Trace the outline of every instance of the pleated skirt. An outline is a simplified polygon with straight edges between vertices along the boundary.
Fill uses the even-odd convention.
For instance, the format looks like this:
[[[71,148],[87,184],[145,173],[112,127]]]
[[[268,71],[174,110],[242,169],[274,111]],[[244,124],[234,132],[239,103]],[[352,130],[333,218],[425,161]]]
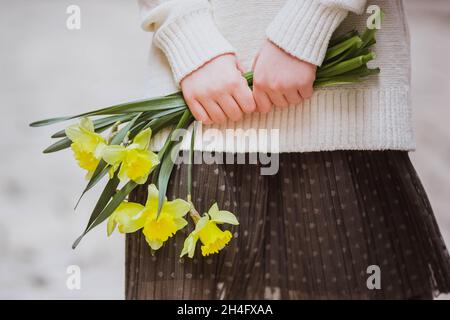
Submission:
[[[426,194],[407,153],[402,151],[333,151],[333,152],[287,153],[279,155],[279,169],[276,175],[261,175],[261,164],[202,164],[193,166],[193,200],[199,212],[204,213],[216,201],[220,208],[235,212],[241,225],[220,227],[232,231],[233,239],[219,254],[203,257],[198,247],[194,258],[179,258],[184,240],[192,228],[182,229],[158,251],[152,253],[140,231],[126,236],[126,299],[427,299],[450,290],[450,258]],[[173,172],[168,192],[169,199],[186,196],[187,165],[179,165]],[[146,186],[141,186],[132,195],[132,200],[144,202],[146,197]]]

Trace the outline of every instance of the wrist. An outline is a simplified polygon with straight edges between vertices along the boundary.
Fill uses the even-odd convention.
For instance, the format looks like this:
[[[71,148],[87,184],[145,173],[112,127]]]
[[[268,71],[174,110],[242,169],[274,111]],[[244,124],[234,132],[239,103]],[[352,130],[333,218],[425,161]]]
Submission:
[[[284,51],[301,60],[317,65],[321,65],[325,56],[329,41],[334,31],[337,27],[347,15],[347,11],[343,9],[325,5],[318,1],[304,0],[297,0],[295,1],[288,1],[266,30],[266,34],[268,39]]]
[[[154,36],[154,40],[157,45],[165,54],[171,67],[176,82],[178,83],[186,76],[217,57],[227,53],[234,53],[234,49],[229,43],[221,34],[215,25],[209,8],[203,8],[203,9],[192,12],[187,15],[179,17],[168,24],[161,27]]]

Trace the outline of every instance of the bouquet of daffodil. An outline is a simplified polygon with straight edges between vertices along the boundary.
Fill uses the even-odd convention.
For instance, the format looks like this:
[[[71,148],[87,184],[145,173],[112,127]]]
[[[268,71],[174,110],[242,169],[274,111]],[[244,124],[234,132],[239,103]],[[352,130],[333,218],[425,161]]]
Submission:
[[[222,224],[238,225],[238,221],[233,213],[219,209],[215,203],[206,214],[200,215],[191,200],[191,184],[194,130],[191,139],[190,158],[188,174],[187,199],[177,199],[170,201],[166,198],[166,191],[174,163],[171,155],[180,145],[171,138],[176,129],[187,128],[194,120],[183,98],[182,92],[178,92],[167,96],[125,103],[68,117],[53,118],[32,123],[31,126],[38,127],[78,118],[79,122],[53,134],[51,138],[61,138],[46,149],[44,153],[56,152],[70,147],[79,166],[87,171],[88,182],[82,193],[83,195],[105,177],[108,181],[92,212],[86,228],[73,245],[74,249],[84,235],[102,222],[108,219],[107,228],[108,236],[117,227],[120,233],[130,233],[142,230],[149,245],[154,251],[160,249],[169,238],[188,225],[187,215],[194,225],[193,232],[187,236],[181,254],[193,258],[198,240],[202,243],[201,252],[204,256],[218,252],[226,246],[232,238],[231,232],[220,228]],[[361,35],[356,31],[352,31],[332,40],[322,66],[318,69],[315,83],[315,87],[333,86],[359,82],[365,77],[380,73],[379,68],[371,69],[366,64],[376,57],[371,48],[375,43],[375,29],[368,29]],[[148,188],[148,196],[145,205],[127,201],[128,194],[138,186],[146,183],[151,175],[152,182]],[[162,148],[156,154],[149,149],[152,134],[168,127],[172,128],[170,134]],[[252,87],[252,72],[243,75]],[[107,135],[102,135],[106,130],[110,130]]]

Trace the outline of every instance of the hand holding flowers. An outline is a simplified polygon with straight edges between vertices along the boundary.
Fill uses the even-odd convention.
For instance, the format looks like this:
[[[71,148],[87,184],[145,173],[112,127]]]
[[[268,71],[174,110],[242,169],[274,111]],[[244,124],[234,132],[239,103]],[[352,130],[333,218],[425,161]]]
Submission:
[[[257,111],[264,113],[269,112],[273,106],[278,107],[286,107],[294,105],[301,104],[303,100],[311,97],[313,93],[313,87],[316,76],[316,66],[290,55],[268,40],[267,40],[258,54],[254,62],[253,94],[257,103]]]
[[[210,99],[215,84],[209,84],[207,92],[196,92],[189,89],[193,83],[212,82],[208,77],[186,77],[182,87],[188,91],[183,98],[183,92],[178,92],[162,97],[130,102],[79,114],[74,116],[53,118],[35,122],[31,126],[38,127],[78,118],[80,122],[51,135],[59,140],[44,150],[44,153],[56,152],[70,147],[80,167],[87,171],[88,182],[82,195],[91,189],[109,173],[109,178],[92,212],[85,230],[74,244],[74,249],[84,235],[104,221],[108,220],[107,229],[110,235],[117,226],[120,233],[129,233],[141,230],[152,250],[158,250],[173,236],[188,225],[187,214],[196,225],[185,241],[181,256],[193,257],[198,240],[202,243],[201,250],[204,256],[219,252],[232,240],[232,232],[219,228],[224,223],[237,225],[238,221],[232,212],[220,210],[216,203],[203,216],[199,215],[191,201],[192,159],[194,134],[191,139],[191,160],[188,172],[188,196],[186,200],[178,199],[170,201],[166,200],[166,192],[174,164],[173,154],[180,143],[173,141],[172,136],[177,129],[186,129],[194,120],[194,116],[203,121],[221,122],[228,111],[236,109],[229,117],[238,119],[244,113],[254,110],[251,87],[260,112],[268,112],[273,104],[283,106],[296,103],[310,96],[313,87],[325,87],[359,82],[366,77],[381,72],[378,68],[372,69],[366,64],[376,57],[371,50],[375,42],[375,30],[367,30],[361,35],[356,31],[349,32],[331,41],[322,66],[316,70],[305,62],[283,58],[284,67],[296,71],[282,77],[273,72],[272,57],[283,53],[269,43],[264,47],[255,63],[255,80],[251,71],[241,76],[237,63],[232,56],[226,55],[216,61],[215,68],[221,63],[234,66],[234,74],[221,79],[229,82],[227,95]],[[145,205],[127,201],[127,197],[137,186],[146,183],[151,173],[153,182],[148,189],[148,198]],[[149,149],[152,135],[165,128],[172,128],[165,144],[157,154]],[[109,128],[112,132],[105,138],[100,134]],[[93,122],[89,117],[97,117]]]

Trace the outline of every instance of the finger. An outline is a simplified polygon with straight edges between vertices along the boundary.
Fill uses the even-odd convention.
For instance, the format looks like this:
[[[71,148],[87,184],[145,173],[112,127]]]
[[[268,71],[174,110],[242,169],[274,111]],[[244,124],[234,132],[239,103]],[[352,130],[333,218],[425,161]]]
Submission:
[[[288,101],[282,93],[271,90],[270,91],[269,89],[267,93],[270,99],[276,107],[288,107],[289,105]]]
[[[221,108],[228,118],[234,121],[238,121],[242,118],[243,114],[243,113],[238,104],[235,100],[231,95],[222,95],[217,101],[217,102]]]
[[[238,60],[236,60],[236,66],[237,68],[242,74],[245,73],[245,69],[242,63]]]
[[[245,79],[243,85],[238,87],[233,93],[234,100],[237,102],[241,110],[245,113],[250,113],[255,111],[256,109],[256,104],[251,90],[245,82]]]
[[[286,92],[284,95],[290,106],[291,105],[297,105],[301,103],[302,103],[303,99],[301,95],[298,90],[293,90]]]
[[[259,56],[259,54],[257,54],[254,58],[252,64],[252,68],[250,69],[254,71],[255,69],[256,64]]]
[[[256,102],[257,108],[258,111],[262,113],[266,113],[270,111],[272,108],[273,104],[268,95],[263,91],[257,88],[254,88],[253,93]]]
[[[304,99],[310,99],[313,93],[313,86],[305,86],[299,90],[299,92]]]
[[[220,106],[214,101],[209,99],[204,99],[206,100],[199,100],[199,101],[206,111],[213,122],[219,124],[226,122],[227,118],[225,114],[222,110]]]
[[[191,112],[196,120],[201,122],[205,124],[210,124],[213,122],[204,108],[200,103],[200,102],[194,99],[190,99],[185,101],[187,102],[187,103]]]

